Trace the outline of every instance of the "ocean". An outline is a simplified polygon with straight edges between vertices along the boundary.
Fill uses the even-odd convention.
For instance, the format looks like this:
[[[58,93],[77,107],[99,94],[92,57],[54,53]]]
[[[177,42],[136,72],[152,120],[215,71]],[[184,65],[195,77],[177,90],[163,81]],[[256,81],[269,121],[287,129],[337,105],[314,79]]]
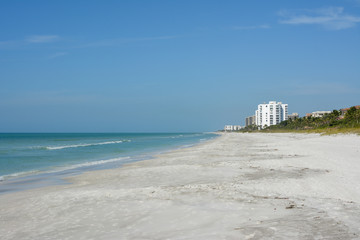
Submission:
[[[208,140],[217,136],[212,133],[0,133],[0,193],[11,191],[15,191],[47,185],[64,183],[60,180],[64,177],[80,173],[86,171],[119,167],[126,163],[148,159],[155,154],[178,148],[189,146]]]

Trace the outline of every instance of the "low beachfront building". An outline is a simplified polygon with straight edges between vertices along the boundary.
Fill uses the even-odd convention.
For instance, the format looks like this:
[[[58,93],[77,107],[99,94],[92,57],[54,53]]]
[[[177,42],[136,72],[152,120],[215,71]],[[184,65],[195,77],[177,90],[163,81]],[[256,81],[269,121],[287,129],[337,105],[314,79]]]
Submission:
[[[238,131],[242,129],[243,127],[239,125],[225,125],[224,130],[227,131]]]
[[[239,125],[234,125],[233,127],[234,131],[238,131],[242,129],[243,127]]]
[[[332,112],[330,111],[314,111],[316,112],[308,113],[307,112],[306,117],[310,117],[321,118],[327,114],[329,114]]]
[[[299,118],[299,114],[297,113],[293,113],[288,115],[288,120],[294,120]]]
[[[350,107],[349,108],[345,108],[341,109],[340,108],[341,114],[343,117],[349,109],[350,111]],[[355,109],[360,109],[360,105],[358,105],[353,107],[357,108]]]
[[[233,125],[225,125],[224,130],[227,131],[233,131]]]
[[[288,104],[284,104],[281,102],[271,101],[267,104],[265,103],[263,104],[259,104],[257,109],[255,113],[256,119],[256,124],[258,127],[262,128],[273,125],[279,124],[279,123],[288,119]]]

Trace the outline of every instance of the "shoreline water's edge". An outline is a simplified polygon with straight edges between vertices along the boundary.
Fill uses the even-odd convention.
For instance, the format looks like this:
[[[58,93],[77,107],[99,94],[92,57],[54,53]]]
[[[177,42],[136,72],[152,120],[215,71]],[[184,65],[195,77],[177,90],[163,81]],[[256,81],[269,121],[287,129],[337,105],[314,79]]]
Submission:
[[[76,164],[66,167],[59,167],[46,171],[30,171],[22,173],[10,174],[10,178],[5,178],[0,181],[0,195],[14,192],[23,191],[50,186],[71,184],[70,180],[72,176],[76,176],[88,172],[98,171],[116,168],[121,168],[129,164],[140,161],[150,160],[161,154],[168,152],[190,147],[207,142],[217,137],[218,133],[209,132],[215,136],[207,139],[203,142],[200,140],[190,144],[188,144],[173,146],[168,149],[146,152],[148,153],[132,156],[116,157],[111,159],[107,159],[82,163]]]

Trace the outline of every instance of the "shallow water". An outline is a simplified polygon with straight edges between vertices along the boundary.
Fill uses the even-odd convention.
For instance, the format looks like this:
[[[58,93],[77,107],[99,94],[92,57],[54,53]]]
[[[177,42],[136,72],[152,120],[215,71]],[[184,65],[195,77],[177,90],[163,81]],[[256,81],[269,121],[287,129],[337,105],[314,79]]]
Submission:
[[[153,154],[180,147],[192,145],[215,137],[217,135],[210,133],[50,133],[30,133],[24,134],[16,133],[1,133],[0,138],[0,192],[19,190],[39,185],[54,184],[64,183],[60,177],[70,175],[85,171],[118,167],[126,163],[150,158]]]

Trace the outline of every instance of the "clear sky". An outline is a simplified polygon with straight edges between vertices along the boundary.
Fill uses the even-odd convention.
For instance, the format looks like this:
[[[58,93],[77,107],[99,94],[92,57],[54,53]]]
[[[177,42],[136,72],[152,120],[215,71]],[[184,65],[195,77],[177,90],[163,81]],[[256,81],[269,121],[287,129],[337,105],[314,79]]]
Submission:
[[[244,124],[245,117],[253,115],[258,104],[274,100],[289,104],[289,113],[297,112],[301,115],[318,110],[331,110],[360,104],[360,0],[304,0],[300,1],[284,0],[219,1],[205,0],[171,0],[72,1],[2,0],[0,4],[0,132],[178,132],[211,131],[221,129],[226,124]]]

